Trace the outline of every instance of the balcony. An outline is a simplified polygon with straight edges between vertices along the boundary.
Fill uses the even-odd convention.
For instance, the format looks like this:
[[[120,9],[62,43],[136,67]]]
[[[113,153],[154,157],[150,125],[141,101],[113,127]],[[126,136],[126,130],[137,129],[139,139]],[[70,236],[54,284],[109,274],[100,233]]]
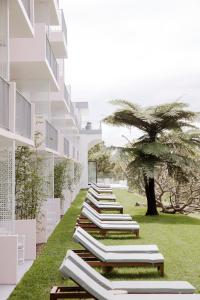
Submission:
[[[5,81],[5,80],[0,77],[0,127],[4,129],[9,130],[9,83]]]
[[[50,26],[59,25],[59,1],[57,0],[34,0],[35,4],[35,22],[38,23],[45,23]]]
[[[67,58],[67,28],[64,15],[63,12],[63,10],[59,10],[59,26],[51,26],[50,28],[49,35],[49,39],[51,43],[52,47],[56,57],[59,58]]]
[[[35,33],[34,38],[29,39],[27,38],[14,38],[10,40],[10,66],[11,80],[16,81],[38,82],[37,89],[38,93],[39,92],[40,85],[43,89],[42,81],[51,83],[50,84],[51,91],[59,91],[58,80],[58,65],[51,46],[47,36],[47,29],[45,24],[35,24]]]
[[[21,94],[17,91],[16,94],[16,113],[15,126],[15,130],[16,134],[18,134],[26,138],[27,138],[31,139],[32,135],[32,116],[31,103]]]
[[[52,48],[49,41],[48,37],[46,35],[46,56],[47,60],[56,79],[57,81],[58,79],[58,65]]]
[[[92,128],[92,124],[91,122],[87,122],[85,126],[85,127],[80,130],[80,134],[85,134],[89,135],[87,134],[91,135],[89,134],[94,135],[102,135],[102,130],[100,125],[99,128],[95,128],[95,129]]]
[[[10,18],[10,36],[14,38],[18,38],[19,37],[23,38],[30,37],[28,38],[33,37],[34,33],[33,22],[34,24],[34,1],[32,0],[13,0],[9,2],[10,8],[9,6]]]
[[[46,147],[53,150],[57,151],[58,149],[58,131],[47,121],[45,122],[46,127],[45,142]]]

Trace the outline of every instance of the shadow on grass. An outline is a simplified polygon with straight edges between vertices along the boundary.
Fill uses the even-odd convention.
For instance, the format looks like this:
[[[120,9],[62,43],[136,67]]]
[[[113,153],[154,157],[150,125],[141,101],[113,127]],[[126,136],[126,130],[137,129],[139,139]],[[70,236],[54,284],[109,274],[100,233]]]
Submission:
[[[114,269],[113,271],[109,273],[105,273],[102,271],[100,271],[101,274],[107,278],[110,279],[121,280],[119,279],[126,280],[131,280],[136,279],[134,280],[151,279],[160,279],[162,278],[156,269],[149,271],[146,270],[148,269],[144,269],[143,271],[136,269],[131,268],[127,270],[126,268],[126,272],[123,272],[123,268],[119,270],[121,271],[120,272]]]
[[[107,239],[112,240],[138,240],[138,238],[136,238],[136,236],[132,234],[128,235],[130,234],[120,234],[114,233],[116,234],[108,234],[105,236],[100,235],[96,234],[92,234],[93,236],[94,237],[99,240],[103,240]]]
[[[195,218],[187,216],[179,215],[172,215],[162,214],[162,213],[158,216],[148,216],[134,215],[133,218],[135,220],[140,224],[145,223],[165,224],[169,224],[184,225],[200,225],[200,219]]]

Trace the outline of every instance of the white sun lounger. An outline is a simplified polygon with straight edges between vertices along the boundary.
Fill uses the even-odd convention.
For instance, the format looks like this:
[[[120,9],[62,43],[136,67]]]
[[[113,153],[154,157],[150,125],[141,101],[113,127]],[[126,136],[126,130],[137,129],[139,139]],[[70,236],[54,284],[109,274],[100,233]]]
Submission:
[[[147,294],[144,290],[143,294],[128,294],[126,290],[114,289],[106,289],[105,284],[109,283],[111,282],[104,281],[104,285],[103,285],[99,283],[99,280],[102,281],[102,278],[99,279],[99,277],[94,279],[93,276],[90,276],[90,272],[85,272],[76,261],[76,260],[69,250],[67,257],[63,262],[60,268],[62,275],[71,279],[76,283],[83,289],[77,288],[76,292],[76,286],[73,290],[74,292],[70,294],[72,288],[68,287],[64,288],[56,287],[52,288],[50,296],[50,300],[63,299],[65,295],[69,295],[69,299],[71,294],[71,300],[75,294],[75,293],[80,293],[79,299],[81,299],[81,295],[85,294],[85,299],[94,298],[100,300],[170,300],[200,300],[200,295],[190,294],[173,294],[173,292],[168,292],[170,293],[164,295],[156,294],[153,289],[151,290],[152,294]],[[161,280],[159,286],[159,282],[157,287],[160,291],[162,286],[162,281]],[[77,297],[78,294],[76,294],[76,299]],[[182,289],[182,284],[180,284]],[[157,291],[156,286],[155,289]],[[179,285],[179,283],[176,284]]]
[[[102,183],[98,183],[92,182],[89,184],[93,185],[92,184],[100,188],[108,188],[112,189],[110,185]]]
[[[86,239],[91,243],[95,245],[96,247],[105,252],[120,253],[158,253],[159,251],[157,245],[113,245],[109,246],[105,245],[95,238],[82,228],[80,227],[78,227],[73,237],[76,242],[81,244],[81,242],[82,240],[78,238],[82,236]]]
[[[96,192],[93,188],[89,188],[88,192],[92,194],[97,200],[107,201],[111,201],[115,202],[116,200],[116,196],[113,194],[100,194]]]
[[[80,244],[86,249],[96,256],[96,257],[102,261],[107,262],[136,262],[140,262],[157,263],[161,262],[162,263],[164,262],[164,258],[163,255],[157,252],[152,253],[144,252],[113,252],[105,251],[104,247],[100,246],[89,238],[85,236],[86,235],[79,231],[81,230],[76,230],[73,236],[74,240]]]
[[[119,212],[123,213],[123,206],[120,204],[116,202],[107,202],[96,200],[92,194],[88,193],[87,192],[86,198],[86,202],[88,202],[99,211],[104,210],[115,211],[113,210],[121,211]]]
[[[101,194],[102,193],[112,194],[112,188],[99,187],[93,184],[92,183],[90,187],[94,189],[96,192]]]
[[[106,214],[98,213],[95,209],[91,207],[88,203],[84,202],[83,204],[83,208],[87,209],[88,211],[101,221],[133,221],[131,216],[128,214]]]
[[[133,221],[101,221],[96,217],[89,211],[85,208],[83,208],[81,212],[81,215],[87,219],[98,227],[102,229],[109,230],[117,230],[115,229],[122,230],[131,230],[129,231],[139,230],[140,227],[137,222]],[[82,219],[83,218],[79,218],[80,222]]]
[[[111,281],[106,278],[98,272],[93,268],[72,250],[68,251],[63,263],[64,264],[66,259],[70,259],[73,262],[91,278],[99,283],[103,287],[108,291],[117,290],[125,291],[132,294],[143,294],[141,293],[150,294],[154,293],[163,294],[181,294],[179,293],[187,294],[191,294],[195,292],[195,288],[189,283],[185,281],[145,281],[141,280],[121,281]],[[62,275],[68,277],[66,273]]]

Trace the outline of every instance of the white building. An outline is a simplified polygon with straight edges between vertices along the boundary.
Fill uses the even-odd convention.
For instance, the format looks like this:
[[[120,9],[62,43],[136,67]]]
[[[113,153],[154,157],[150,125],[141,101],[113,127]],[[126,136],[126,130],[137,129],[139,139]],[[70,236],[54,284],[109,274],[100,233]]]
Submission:
[[[88,166],[87,155],[89,147],[100,141],[101,137],[101,130],[86,129],[82,121],[88,108],[87,102],[71,102],[70,88],[65,81],[65,60],[67,56],[67,30],[64,16],[57,0],[0,0],[0,245],[1,253],[0,258],[0,284],[16,284],[25,269],[29,267],[32,263],[26,264],[26,254],[24,254],[30,246],[26,240],[26,234],[15,221],[15,151],[17,146],[25,145],[33,148],[35,132],[40,132],[42,137],[40,148],[40,154],[48,161],[44,167],[44,176],[53,175],[54,162],[58,159],[69,158],[73,161],[79,161],[83,167],[81,187],[88,187]],[[35,252],[30,249],[27,260],[32,261],[35,257]],[[53,199],[53,179],[49,197]],[[1,272],[1,270],[5,270],[5,264],[7,272]],[[23,267],[19,262],[25,262]],[[80,184],[76,189],[77,194]]]

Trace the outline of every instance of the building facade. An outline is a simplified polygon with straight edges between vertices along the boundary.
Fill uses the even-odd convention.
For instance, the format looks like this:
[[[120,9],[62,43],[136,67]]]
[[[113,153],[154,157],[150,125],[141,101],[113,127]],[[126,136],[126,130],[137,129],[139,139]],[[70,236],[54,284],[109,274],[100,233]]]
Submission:
[[[89,147],[100,141],[101,137],[101,129],[95,130],[90,129],[82,122],[88,109],[87,102],[71,102],[71,88],[65,80],[65,61],[67,57],[67,29],[63,12],[59,7],[59,1],[55,0],[0,0],[0,244],[5,246],[0,259],[0,271],[4,266],[4,253],[12,246],[12,251],[7,256],[13,260],[11,269],[5,274],[0,274],[0,284],[15,284],[18,279],[17,271],[20,254],[19,246],[24,243],[19,241],[15,219],[15,153],[18,146],[35,147],[35,135],[40,134],[39,153],[43,159],[44,163],[41,171],[44,177],[48,178],[49,185],[48,198],[54,198],[54,167],[57,162],[63,159],[70,159],[72,166],[72,177],[74,172],[73,167],[74,162],[82,164],[82,175],[80,183],[74,188],[76,191],[69,200],[66,192],[67,209],[81,186],[85,189],[88,185],[88,167],[87,155]],[[20,251],[23,252],[23,245]]]

